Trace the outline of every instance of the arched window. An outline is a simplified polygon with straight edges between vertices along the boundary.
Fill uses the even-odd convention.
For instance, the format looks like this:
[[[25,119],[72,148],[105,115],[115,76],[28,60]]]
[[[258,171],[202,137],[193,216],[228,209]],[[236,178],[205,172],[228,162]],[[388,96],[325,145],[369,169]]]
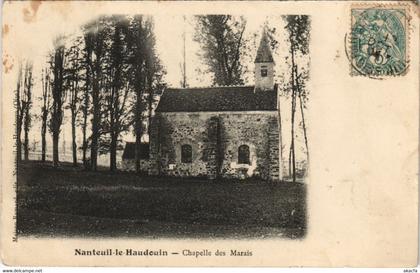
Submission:
[[[186,144],[181,146],[181,162],[184,163],[191,163],[192,161],[192,149],[191,145]]]
[[[250,154],[249,147],[246,145],[241,145],[238,150],[238,163],[241,164],[250,164]]]

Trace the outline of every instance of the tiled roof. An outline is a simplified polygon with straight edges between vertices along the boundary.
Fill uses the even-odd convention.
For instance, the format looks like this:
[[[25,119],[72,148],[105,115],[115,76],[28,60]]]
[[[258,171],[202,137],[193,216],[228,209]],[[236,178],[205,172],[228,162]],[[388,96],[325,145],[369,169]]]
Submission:
[[[274,62],[270,48],[269,43],[269,41],[266,33],[264,30],[257,52],[256,58],[254,62],[257,63],[265,63]]]
[[[223,87],[174,89],[170,88],[165,90],[162,95],[156,110],[158,112],[185,112],[218,111],[252,111],[277,110],[277,88],[273,87],[273,90],[254,92],[254,86],[242,86],[240,87]]]
[[[126,142],[126,143],[122,157],[122,159],[126,160],[129,159],[135,159],[135,142]],[[140,146],[140,159],[149,159],[149,144],[147,143],[142,143]]]

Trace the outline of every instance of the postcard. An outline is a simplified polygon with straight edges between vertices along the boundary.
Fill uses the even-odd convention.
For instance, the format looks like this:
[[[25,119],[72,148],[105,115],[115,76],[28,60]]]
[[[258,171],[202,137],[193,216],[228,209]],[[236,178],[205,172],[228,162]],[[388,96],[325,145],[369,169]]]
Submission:
[[[188,266],[415,267],[418,255],[419,78],[419,8],[410,1],[33,1],[4,1],[2,18],[1,167],[1,257],[4,264],[14,266]]]

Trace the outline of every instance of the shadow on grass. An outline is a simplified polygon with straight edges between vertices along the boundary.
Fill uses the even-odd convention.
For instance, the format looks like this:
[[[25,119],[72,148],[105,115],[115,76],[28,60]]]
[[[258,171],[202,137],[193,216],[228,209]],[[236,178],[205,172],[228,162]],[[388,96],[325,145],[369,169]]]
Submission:
[[[190,178],[186,179],[163,177],[140,177],[133,173],[97,171],[97,172],[84,171],[80,168],[64,165],[56,169],[44,163],[34,162],[24,162],[20,168],[18,174],[18,215],[17,226],[19,235],[52,236],[136,237],[207,238],[259,238],[272,237],[303,238],[306,230],[306,192],[305,185],[300,183],[269,183],[257,180],[239,181],[209,181],[204,179]]]

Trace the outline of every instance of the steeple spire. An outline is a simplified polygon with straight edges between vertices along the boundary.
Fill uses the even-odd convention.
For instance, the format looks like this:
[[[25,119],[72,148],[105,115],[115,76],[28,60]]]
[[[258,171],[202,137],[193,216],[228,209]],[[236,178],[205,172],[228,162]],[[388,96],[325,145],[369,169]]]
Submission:
[[[255,77],[255,91],[273,90],[274,86],[274,60],[270,48],[269,39],[267,34],[266,27],[264,28],[254,63],[255,65],[255,69],[254,73]]]
[[[270,48],[268,36],[266,30],[266,28],[264,28],[261,40],[260,41],[259,48],[258,48],[256,57],[254,63],[265,63],[274,62]]]

